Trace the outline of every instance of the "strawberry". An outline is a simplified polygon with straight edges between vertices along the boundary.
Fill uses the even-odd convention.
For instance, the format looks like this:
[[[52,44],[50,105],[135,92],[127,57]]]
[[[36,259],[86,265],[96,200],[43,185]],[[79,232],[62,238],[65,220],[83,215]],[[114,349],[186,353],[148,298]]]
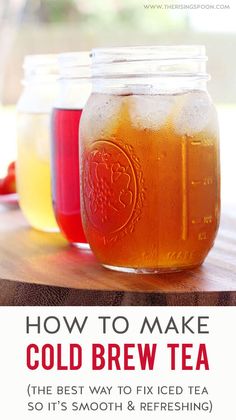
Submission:
[[[0,180],[0,195],[8,194],[7,193],[7,191],[5,182],[5,178],[1,179]]]
[[[15,173],[10,173],[4,178],[7,191],[8,194],[16,193],[16,180]]]
[[[15,161],[11,162],[8,166],[8,174],[13,173],[15,174]]]
[[[8,194],[12,194],[16,192],[16,185],[15,166],[15,162],[12,162],[8,167],[8,172],[5,178],[0,179],[0,194],[3,195]]]

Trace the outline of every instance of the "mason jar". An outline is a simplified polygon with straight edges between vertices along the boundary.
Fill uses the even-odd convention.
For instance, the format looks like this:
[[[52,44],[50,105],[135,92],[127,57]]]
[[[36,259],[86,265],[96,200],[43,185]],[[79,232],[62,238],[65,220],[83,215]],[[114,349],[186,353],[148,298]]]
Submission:
[[[217,117],[215,109],[206,87],[209,77],[206,71],[206,58],[204,46],[164,46],[104,49],[95,49],[92,53],[92,93],[84,109],[80,127],[82,186],[82,217],[86,236],[97,259],[107,268],[126,272],[145,273],[169,272],[183,270],[199,266],[204,260],[213,245],[219,223],[220,201],[219,178],[219,141]]]
[[[89,248],[82,226],[80,204],[80,182],[78,137],[80,120],[83,108],[91,92],[90,69],[90,58],[88,52],[76,52],[74,53],[66,53],[59,55],[59,70],[60,74],[59,83],[59,92],[53,110],[51,124],[52,158],[52,181],[53,203],[56,219],[61,231],[69,242],[81,248]]]
[[[40,230],[50,232],[58,231],[58,228],[53,211],[51,192],[50,165],[50,115],[57,92],[57,88],[58,68],[56,55],[32,55],[25,57],[23,68],[24,68],[24,89],[17,105],[18,116],[17,121],[17,188],[19,196],[19,201],[21,209],[29,223],[33,227]]]

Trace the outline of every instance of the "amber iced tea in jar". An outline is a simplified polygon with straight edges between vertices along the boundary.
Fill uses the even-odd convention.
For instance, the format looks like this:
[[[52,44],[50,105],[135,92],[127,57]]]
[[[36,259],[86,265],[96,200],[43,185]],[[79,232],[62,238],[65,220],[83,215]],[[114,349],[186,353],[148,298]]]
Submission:
[[[166,272],[198,266],[202,263],[213,245],[219,222],[219,178],[218,127],[215,109],[206,90],[207,75],[205,71],[205,60],[204,47],[194,46],[185,47],[141,47],[118,49],[93,50],[93,92],[84,110],[80,128],[82,180],[82,215],[86,237],[99,261],[105,266],[116,270],[147,273],[151,272]]]

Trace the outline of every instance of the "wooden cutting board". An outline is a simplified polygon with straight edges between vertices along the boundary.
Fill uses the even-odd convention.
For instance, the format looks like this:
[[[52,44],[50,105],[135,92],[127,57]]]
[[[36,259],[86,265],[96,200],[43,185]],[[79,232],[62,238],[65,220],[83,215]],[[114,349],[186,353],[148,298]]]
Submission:
[[[30,229],[18,208],[1,208],[0,215],[0,305],[178,305],[236,305],[236,214],[231,208],[223,213],[220,230],[214,247],[203,266],[197,269],[175,274],[147,275],[124,274],[107,270],[99,265],[92,253],[88,251],[81,251],[67,244],[60,234],[47,234]]]

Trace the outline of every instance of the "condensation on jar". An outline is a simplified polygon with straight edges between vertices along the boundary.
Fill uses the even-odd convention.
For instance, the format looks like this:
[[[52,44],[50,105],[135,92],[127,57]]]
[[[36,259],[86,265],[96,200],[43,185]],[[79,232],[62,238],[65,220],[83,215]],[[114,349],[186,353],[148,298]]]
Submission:
[[[53,103],[57,94],[57,88],[58,68],[56,55],[33,55],[31,56],[26,56],[24,62],[24,89],[18,103],[17,109],[18,113],[17,120],[17,188],[19,196],[20,207],[29,223],[33,227],[42,231],[53,232],[59,230],[53,212],[51,193],[50,160],[50,115]]]
[[[218,229],[220,208],[219,165],[219,138],[216,111],[206,88],[207,81],[205,48],[200,46],[143,47],[108,49],[95,49],[92,54],[93,92],[84,110],[80,127],[82,183],[82,215],[86,236],[98,260],[107,268],[128,272],[147,273],[178,271],[199,266],[205,259],[213,244]]]
[[[90,69],[90,58],[88,52],[75,52],[73,53],[65,53],[59,55],[59,70],[60,74],[59,85],[59,93],[54,106],[52,115],[51,124],[52,162],[52,181],[53,205],[56,218],[61,231],[69,242],[81,248],[88,249],[89,247],[82,226],[80,204],[80,182],[79,159],[79,148],[78,137],[80,120],[83,108],[91,92]]]

